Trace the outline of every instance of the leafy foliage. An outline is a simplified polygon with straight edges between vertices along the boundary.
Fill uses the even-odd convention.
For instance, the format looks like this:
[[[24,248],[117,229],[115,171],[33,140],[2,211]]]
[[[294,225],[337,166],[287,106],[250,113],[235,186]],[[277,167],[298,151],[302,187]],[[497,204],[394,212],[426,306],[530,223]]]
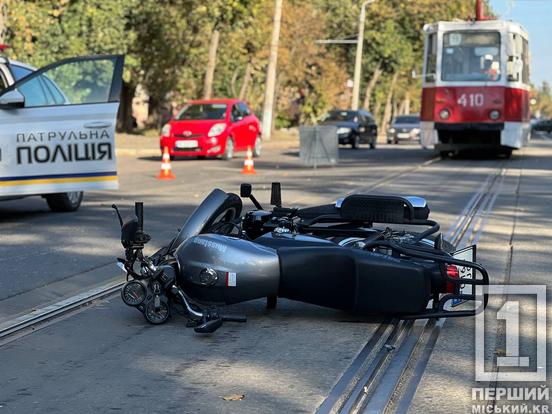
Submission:
[[[240,92],[259,114],[262,105],[272,21],[273,0],[130,0],[4,0],[7,11],[7,42],[12,46],[11,57],[40,66],[64,57],[89,54],[126,53],[126,64],[124,76],[125,86],[129,92],[123,99],[131,99],[135,88],[140,84],[150,95],[150,109],[154,114],[171,104],[177,106],[188,100],[201,96],[211,34],[214,29],[221,31],[214,77],[214,96],[237,96]],[[319,45],[317,39],[356,39],[361,0],[286,0],[284,4],[277,74],[276,124],[282,126],[314,121],[331,107],[348,107],[351,92],[346,80],[352,78],[355,45]],[[393,74],[399,73],[392,94],[394,107],[400,107],[399,103],[412,100],[412,111],[419,110],[419,81],[411,76],[412,71],[421,72],[423,45],[422,27],[425,23],[466,17],[473,12],[473,2],[464,0],[379,0],[367,7],[363,61],[363,91],[376,70],[382,71],[377,83],[371,92],[371,108],[379,119],[383,114]]]

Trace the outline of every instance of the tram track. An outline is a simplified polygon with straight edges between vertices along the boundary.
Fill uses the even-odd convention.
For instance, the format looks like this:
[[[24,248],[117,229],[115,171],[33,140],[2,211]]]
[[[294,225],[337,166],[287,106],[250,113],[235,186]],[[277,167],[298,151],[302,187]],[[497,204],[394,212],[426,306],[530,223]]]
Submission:
[[[427,365],[446,318],[410,321],[396,320],[382,323],[315,412],[318,414],[340,413],[406,413]],[[481,235],[501,188],[507,169],[507,161],[500,161],[487,176],[481,185],[468,201],[455,223],[449,229],[444,238],[458,248],[477,241]]]
[[[425,321],[403,321],[395,320],[379,325],[374,334],[319,408],[317,413],[384,412],[405,412],[415,392],[445,319]],[[39,309],[0,325],[0,347],[66,318],[93,305],[99,301],[108,299],[119,293],[123,280],[104,285],[49,306]],[[484,226],[487,215],[491,210],[498,193],[497,185],[505,175],[502,161],[487,177],[478,190],[470,199],[456,222],[447,233],[448,239],[457,246],[464,240],[478,238],[475,223],[480,234]],[[438,159],[432,159],[422,164],[381,179],[372,184],[360,188],[356,191],[366,191],[388,184],[417,170],[433,164]],[[459,166],[451,169],[451,174],[456,170],[463,167]]]

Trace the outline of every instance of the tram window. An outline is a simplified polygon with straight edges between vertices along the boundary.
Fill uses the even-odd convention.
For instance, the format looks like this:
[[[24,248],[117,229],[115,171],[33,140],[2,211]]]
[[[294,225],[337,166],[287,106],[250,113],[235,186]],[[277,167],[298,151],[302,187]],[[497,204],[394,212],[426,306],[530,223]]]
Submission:
[[[453,31],[445,33],[443,40],[443,50],[441,76],[443,81],[498,81],[501,76],[500,51],[500,32]]]
[[[428,36],[427,45],[427,52],[425,66],[425,82],[434,82],[436,74],[436,62],[437,50],[436,35],[437,34],[433,33]]]
[[[527,39],[523,39],[522,60],[523,64],[522,77],[522,82],[526,84],[529,84],[530,80],[530,63],[529,48]]]

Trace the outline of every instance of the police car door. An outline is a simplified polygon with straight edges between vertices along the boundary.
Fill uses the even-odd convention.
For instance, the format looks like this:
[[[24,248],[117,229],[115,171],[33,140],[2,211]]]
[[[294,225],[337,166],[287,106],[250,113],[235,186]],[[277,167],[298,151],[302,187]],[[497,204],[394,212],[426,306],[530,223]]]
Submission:
[[[27,76],[0,92],[0,195],[44,194],[99,189],[117,189],[117,179],[114,138],[115,125],[122,79],[123,55],[70,58],[47,66]]]

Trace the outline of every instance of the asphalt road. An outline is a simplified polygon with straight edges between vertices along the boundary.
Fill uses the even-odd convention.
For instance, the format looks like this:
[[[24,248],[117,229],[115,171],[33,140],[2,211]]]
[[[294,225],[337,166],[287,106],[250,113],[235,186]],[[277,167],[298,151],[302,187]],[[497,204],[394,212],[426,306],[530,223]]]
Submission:
[[[123,305],[117,296],[0,348],[0,409],[9,412],[169,412],[313,412],[373,333],[377,324],[334,311],[282,300],[276,310],[268,312],[261,300],[235,306],[235,311],[248,314],[248,324],[226,324],[212,337],[197,336],[187,328],[181,316],[160,327],[149,326],[138,312]],[[0,320],[120,276],[112,262],[121,252],[118,224],[109,207],[114,201],[129,213],[134,200],[145,201],[145,229],[154,237],[148,248],[151,253],[171,238],[197,204],[214,186],[238,193],[240,182],[250,181],[261,204],[269,199],[270,181],[282,181],[284,204],[305,205],[327,202],[352,191],[425,196],[435,218],[445,230],[452,225],[483,179],[503,161],[494,159],[468,159],[436,160],[432,154],[409,145],[381,146],[377,151],[341,149],[339,167],[313,170],[299,167],[297,152],[271,150],[255,163],[256,176],[241,176],[242,157],[230,162],[211,160],[179,160],[173,163],[176,181],[157,182],[159,159],[126,157],[119,158],[120,191],[89,193],[78,213],[50,214],[43,199],[28,199],[0,204]],[[551,243],[549,184],[552,164],[552,141],[537,141],[507,162],[508,173],[480,241],[479,260],[491,269],[492,280],[499,282],[510,276],[520,283],[547,283],[548,258],[545,246]],[[473,377],[473,321],[448,321],[413,401],[412,412],[470,412]],[[246,396],[242,401],[226,401],[221,397],[235,394]]]

